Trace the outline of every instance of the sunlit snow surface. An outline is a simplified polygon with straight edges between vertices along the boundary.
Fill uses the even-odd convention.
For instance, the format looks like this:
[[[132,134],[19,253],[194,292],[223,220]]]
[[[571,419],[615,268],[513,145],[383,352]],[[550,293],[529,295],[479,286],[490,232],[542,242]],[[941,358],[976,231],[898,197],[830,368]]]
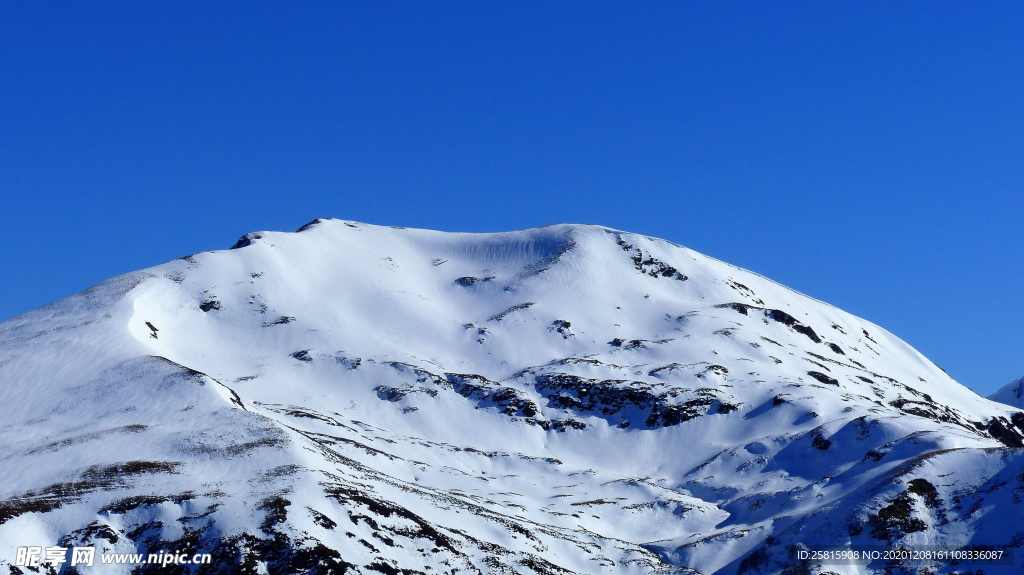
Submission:
[[[1022,573],[1024,537],[1024,413],[975,395],[888,331],[759,276],[665,241],[593,226],[562,225],[500,234],[455,234],[319,219],[296,233],[249,233],[234,249],[202,253],[110,280],[85,292],[0,324],[0,574],[13,572],[16,546],[95,545],[99,552],[192,551],[215,555],[201,573],[776,573],[788,568],[855,574],[882,567],[816,566],[794,558],[800,546],[860,544],[1017,545],[1015,566],[985,567],[985,573]],[[80,573],[126,573],[132,566],[97,565]],[[933,573],[966,569],[935,562]]]

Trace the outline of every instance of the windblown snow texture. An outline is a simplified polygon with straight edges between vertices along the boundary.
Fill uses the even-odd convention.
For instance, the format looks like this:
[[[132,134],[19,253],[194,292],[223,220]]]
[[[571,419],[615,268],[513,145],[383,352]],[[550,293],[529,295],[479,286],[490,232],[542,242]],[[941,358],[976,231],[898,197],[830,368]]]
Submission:
[[[819,566],[797,561],[793,551],[817,544],[1014,545],[1017,564],[984,572],[1017,572],[1024,563],[1024,416],[1019,399],[1001,405],[971,393],[905,343],[881,328],[759,276],[665,241],[593,226],[561,225],[499,234],[454,234],[317,219],[297,233],[248,233],[230,250],[198,254],[120,277],[0,325],[0,573],[33,572],[13,565],[16,546],[95,545],[100,552],[209,552],[215,557],[211,566],[139,567],[135,572],[186,573],[476,574],[865,572],[863,568]],[[132,566],[98,565],[81,573],[126,573]],[[931,573],[964,568],[936,563]]]

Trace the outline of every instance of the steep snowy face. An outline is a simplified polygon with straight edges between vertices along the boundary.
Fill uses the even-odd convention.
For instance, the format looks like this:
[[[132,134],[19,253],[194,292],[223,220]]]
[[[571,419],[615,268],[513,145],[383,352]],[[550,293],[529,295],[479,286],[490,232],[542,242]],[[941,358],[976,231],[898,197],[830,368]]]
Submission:
[[[1022,545],[1024,412],[976,396],[886,330],[754,274],[664,241],[600,227],[562,225],[498,234],[454,234],[318,219],[295,233],[249,233],[230,250],[198,254],[111,280],[75,296],[0,324],[0,454],[0,570],[9,569],[18,545],[92,545],[102,552],[212,552],[214,567],[188,566],[188,572],[305,573],[536,573],[775,572],[799,565],[793,546],[897,543]],[[125,572],[133,566],[104,565],[95,572]]]
[[[1011,382],[988,397],[990,400],[998,402],[1018,408],[1024,409],[1024,377]]]

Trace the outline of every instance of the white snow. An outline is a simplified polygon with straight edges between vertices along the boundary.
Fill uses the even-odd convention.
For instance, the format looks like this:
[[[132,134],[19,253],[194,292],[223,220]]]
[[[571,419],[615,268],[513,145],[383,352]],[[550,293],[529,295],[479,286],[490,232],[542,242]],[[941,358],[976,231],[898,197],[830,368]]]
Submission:
[[[510,572],[531,573],[776,572],[792,564],[787,545],[913,542],[935,544],[1024,544],[1021,496],[1024,455],[1010,446],[1024,431],[1019,396],[1006,406],[977,396],[885,329],[754,274],[668,242],[595,226],[562,225],[497,234],[456,234],[321,219],[297,233],[250,233],[237,249],[202,253],[110,280],[80,294],[0,324],[0,574],[10,569],[16,546],[86,544],[127,551],[213,550],[220,565],[241,563],[249,552],[270,572]],[[903,493],[917,523],[878,522],[878,513]],[[919,477],[935,487],[939,504],[906,486]],[[127,572],[130,567],[106,565],[87,572]]]
[[[987,397],[991,400],[1002,403],[1018,408],[1024,409],[1024,376],[1022,378],[1012,381],[992,394]]]

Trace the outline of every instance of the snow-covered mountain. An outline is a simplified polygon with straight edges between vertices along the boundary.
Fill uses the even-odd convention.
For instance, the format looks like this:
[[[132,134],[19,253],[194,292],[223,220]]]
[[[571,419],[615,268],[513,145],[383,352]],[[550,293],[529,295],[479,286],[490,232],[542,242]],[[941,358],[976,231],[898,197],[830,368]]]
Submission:
[[[990,400],[1003,403],[1017,408],[1024,409],[1024,377],[1013,381],[1008,384],[989,396]]]
[[[747,271],[661,240],[594,226],[559,225],[508,233],[457,234],[318,219],[295,233],[249,233],[230,250],[202,253],[109,280],[84,292],[0,325],[0,573],[33,572],[14,565],[16,546],[94,546],[101,552],[212,552],[211,565],[137,568],[137,572],[436,574],[445,573],[689,573],[866,572],[863,567],[818,565],[797,559],[796,551],[819,545],[1013,545],[1017,566],[985,566],[985,572],[1017,572],[1024,563],[1024,411],[977,396],[885,329]],[[97,564],[81,573],[125,573],[133,566]],[[965,569],[936,561],[930,572]]]

